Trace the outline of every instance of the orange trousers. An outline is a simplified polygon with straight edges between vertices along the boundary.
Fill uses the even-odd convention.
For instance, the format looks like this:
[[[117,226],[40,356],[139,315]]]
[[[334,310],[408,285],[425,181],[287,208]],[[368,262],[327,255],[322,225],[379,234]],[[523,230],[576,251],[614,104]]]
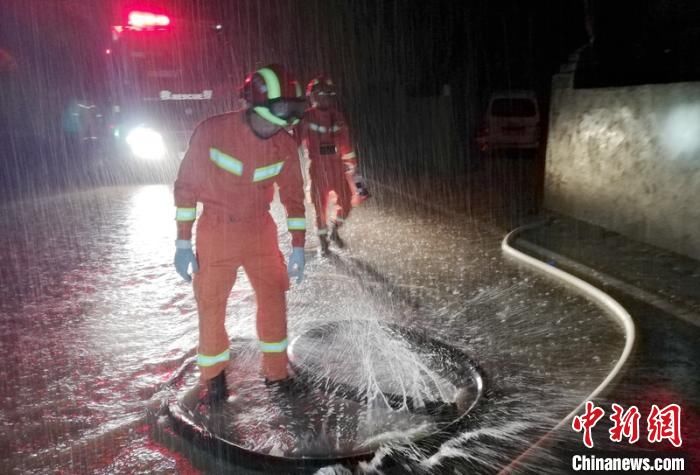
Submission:
[[[193,283],[199,318],[199,362],[201,378],[204,382],[214,377],[227,366],[229,339],[225,326],[227,300],[234,285],[239,267],[243,267],[255,292],[257,307],[256,327],[262,354],[262,369],[265,377],[270,380],[286,379],[288,359],[286,348],[287,331],[286,308],[286,292],[290,286],[284,259],[278,247],[277,228],[269,213],[243,221],[236,221],[233,217],[207,214],[206,210],[198,221],[196,245],[199,272],[194,274]]]
[[[334,191],[337,197],[337,214],[335,217],[337,225],[341,224],[349,215],[352,209],[352,193],[349,186],[341,160],[331,160],[325,157],[321,156],[314,159],[312,156],[312,163],[310,168],[311,188],[311,193],[316,213],[317,229],[322,232],[327,229],[328,215],[328,208],[329,192]]]

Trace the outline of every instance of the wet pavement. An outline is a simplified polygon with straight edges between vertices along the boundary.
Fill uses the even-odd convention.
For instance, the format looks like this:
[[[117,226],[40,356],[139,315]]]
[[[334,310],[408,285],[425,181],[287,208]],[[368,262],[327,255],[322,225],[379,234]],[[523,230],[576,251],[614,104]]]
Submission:
[[[349,247],[331,259],[316,259],[311,251],[306,281],[288,296],[292,334],[335,320],[372,319],[420,330],[473,356],[484,371],[487,398],[467,424],[444,440],[410,446],[400,437],[387,441],[393,457],[384,457],[386,450],[362,468],[370,473],[380,468],[387,473],[405,473],[406,469],[439,473],[450,468],[492,474],[540,438],[572,410],[606,377],[622,351],[625,341],[619,324],[595,305],[560,286],[504,259],[500,249],[501,231],[480,226],[474,218],[447,216],[414,207],[391,192],[384,192],[356,211],[344,232]],[[536,470],[557,472],[550,463]],[[316,246],[313,237],[308,247]]]
[[[99,189],[5,206],[2,215],[2,290],[0,341],[8,356],[0,387],[3,404],[0,464],[15,473],[62,471],[73,473],[160,472],[188,473],[192,470],[229,470],[204,455],[192,460],[153,441],[144,417],[146,404],[162,397],[162,386],[195,351],[197,334],[195,308],[190,286],[181,282],[171,267],[174,232],[171,195],[168,186]],[[308,238],[306,282],[293,286],[288,295],[291,338],[332,320],[367,320],[410,327],[473,356],[485,373],[486,397],[466,423],[447,437],[412,446],[402,438],[384,434],[384,447],[374,459],[360,466],[366,473],[389,467],[397,473],[408,470],[494,473],[550,430],[595,388],[617,361],[625,341],[620,326],[604,311],[583,297],[504,258],[499,249],[504,230],[471,213],[445,214],[410,202],[400,194],[377,188],[374,197],[355,212],[343,233],[349,246],[331,259],[317,258],[315,238]],[[232,337],[254,338],[254,295],[243,274],[232,292],[227,326]],[[558,472],[550,461],[529,467],[541,473]],[[289,237],[281,232],[281,243],[288,250]],[[281,221],[281,207],[274,207],[274,216]]]
[[[610,415],[613,402],[628,408],[636,405],[645,417],[653,403],[662,408],[670,404],[678,404],[682,409],[681,432],[684,443],[679,449],[666,442],[653,444],[643,440],[636,445],[612,443],[607,433],[611,425],[609,421],[603,421],[594,433],[600,450],[611,452],[631,452],[685,456],[690,467],[700,467],[700,280],[700,262],[623,236],[566,216],[549,214],[539,224],[520,233],[514,245],[531,255],[580,277],[604,290],[624,306],[633,318],[637,331],[635,348],[623,374],[597,402]],[[580,441],[569,440],[562,456],[569,457],[574,453],[581,453]]]

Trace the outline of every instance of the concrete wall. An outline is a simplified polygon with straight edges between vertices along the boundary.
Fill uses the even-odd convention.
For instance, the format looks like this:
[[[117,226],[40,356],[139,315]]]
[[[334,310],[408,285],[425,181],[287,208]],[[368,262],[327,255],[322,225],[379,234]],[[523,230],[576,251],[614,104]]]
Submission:
[[[611,229],[629,237],[700,259],[700,83],[681,83],[598,89],[572,89],[571,73],[554,76],[553,83],[546,170],[545,207]]]

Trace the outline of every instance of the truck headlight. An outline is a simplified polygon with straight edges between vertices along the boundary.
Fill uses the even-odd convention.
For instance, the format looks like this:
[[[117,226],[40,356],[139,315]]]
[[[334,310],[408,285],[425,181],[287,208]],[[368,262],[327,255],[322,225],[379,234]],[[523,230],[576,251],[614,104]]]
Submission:
[[[139,126],[129,131],[125,139],[130,148],[132,153],[138,158],[149,160],[159,160],[165,157],[166,151],[165,143],[161,134],[155,130],[147,127]]]

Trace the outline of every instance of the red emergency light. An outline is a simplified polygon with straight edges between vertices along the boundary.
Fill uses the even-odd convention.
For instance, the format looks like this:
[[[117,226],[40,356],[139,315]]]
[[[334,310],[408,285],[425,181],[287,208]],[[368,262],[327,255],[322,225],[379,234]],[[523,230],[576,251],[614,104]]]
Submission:
[[[131,28],[136,29],[160,28],[167,27],[170,23],[170,19],[167,15],[152,13],[154,12],[140,11],[131,11],[128,15],[128,24]]]

